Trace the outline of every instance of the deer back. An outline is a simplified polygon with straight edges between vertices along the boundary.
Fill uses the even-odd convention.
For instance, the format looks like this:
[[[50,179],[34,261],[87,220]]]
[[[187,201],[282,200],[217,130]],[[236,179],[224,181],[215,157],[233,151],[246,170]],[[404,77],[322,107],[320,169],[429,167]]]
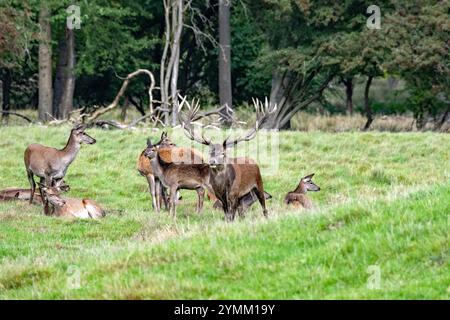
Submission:
[[[295,207],[302,207],[306,209],[309,209],[313,207],[312,202],[306,194],[296,193],[292,192],[290,192],[286,195],[285,199],[285,203],[289,205],[293,205]]]
[[[196,150],[191,148],[177,147],[163,147],[158,150],[158,152],[162,160],[167,163],[184,164],[201,164],[205,163],[204,159],[202,154]]]
[[[204,164],[204,159],[201,153],[194,149],[189,148],[177,147],[161,147],[158,152],[162,160],[167,163],[186,164]],[[151,163],[150,159],[144,155],[144,150],[140,155],[137,162],[137,169],[140,174],[144,176],[150,175],[154,174]]]
[[[25,149],[24,160],[26,168],[33,171],[36,175],[40,176],[44,176],[46,170],[57,165],[57,161],[59,158],[59,151],[54,148],[48,147],[38,144],[31,144]]]

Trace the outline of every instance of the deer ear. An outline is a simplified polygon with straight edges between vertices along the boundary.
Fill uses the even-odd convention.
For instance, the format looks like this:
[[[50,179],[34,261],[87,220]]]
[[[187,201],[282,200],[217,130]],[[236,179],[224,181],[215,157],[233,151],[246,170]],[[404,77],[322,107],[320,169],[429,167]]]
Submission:
[[[301,179],[305,181],[310,181],[315,174],[315,173],[308,175],[303,178]]]
[[[152,143],[150,138],[147,138],[147,146],[152,146]]]
[[[161,135],[161,140],[162,140],[166,138],[167,138],[168,135],[166,131],[163,131]]]

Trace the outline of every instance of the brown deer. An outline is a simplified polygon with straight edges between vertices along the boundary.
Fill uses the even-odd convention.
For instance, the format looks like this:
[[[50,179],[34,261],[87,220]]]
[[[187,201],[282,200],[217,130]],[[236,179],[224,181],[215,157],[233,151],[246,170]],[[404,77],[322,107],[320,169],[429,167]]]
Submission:
[[[84,132],[87,126],[82,125],[76,125],[71,131],[70,136],[65,147],[60,150],[51,147],[47,147],[39,144],[30,144],[26,149],[24,155],[24,159],[26,170],[31,187],[30,205],[33,201],[36,185],[34,179],[34,175],[40,177],[40,182],[41,184],[49,187],[54,186],[63,179],[69,166],[75,159],[81,147],[81,144],[95,144],[96,140]],[[41,191],[40,189],[41,197],[44,198]]]
[[[284,200],[285,204],[290,205],[297,207],[302,207],[306,209],[312,208],[312,203],[310,199],[306,195],[307,191],[320,191],[320,187],[311,180],[315,173],[302,177],[297,187],[294,191],[290,192],[286,195]]]
[[[144,149],[139,156],[137,164],[137,169],[140,174],[146,178],[149,186],[149,190],[152,197],[152,206],[155,210],[157,208],[156,201],[155,179],[150,161],[150,159],[144,155],[145,149]],[[155,145],[159,146],[170,147],[175,145],[168,137],[166,132],[162,132],[160,140]],[[165,198],[165,190],[161,190],[163,197],[160,199]],[[150,140],[147,140],[147,145],[149,144]],[[161,203],[158,204],[161,206]]]
[[[173,162],[177,164],[184,163],[202,164],[204,161],[202,154],[194,149],[188,148],[178,147],[168,138],[167,132],[163,132],[159,141],[153,145],[149,138],[147,141],[147,148],[149,145],[159,147],[170,148],[171,152],[160,153],[163,160],[168,163]],[[152,198],[152,206],[155,210],[157,208],[156,199],[157,199],[155,185],[156,187],[155,178],[150,160],[150,159],[144,155],[145,150],[141,152],[141,153],[138,159],[137,168],[138,172],[148,180],[149,188]],[[161,206],[163,200],[167,210],[167,203],[164,188],[158,192],[162,195],[159,199],[159,209]],[[215,199],[213,195],[209,194],[209,197]]]
[[[197,135],[191,124],[195,118],[199,108],[199,104],[192,107],[183,99],[180,103],[180,111],[185,103],[188,105],[188,113],[187,120],[183,120],[180,115],[180,123],[182,123],[188,138],[204,145],[209,146],[209,155],[210,173],[209,182],[217,198],[221,201],[225,215],[226,221],[233,221],[235,217],[236,212],[241,205],[241,199],[253,191],[262,207],[264,216],[267,216],[263,183],[259,167],[252,159],[246,158],[227,158],[227,151],[242,141],[249,141],[255,137],[258,130],[267,120],[269,115],[276,110],[268,105],[264,109],[262,104],[254,99],[255,108],[257,112],[257,120],[254,128],[248,132],[245,136],[234,139],[225,139],[221,144],[213,143],[202,135]]]
[[[31,189],[19,188],[6,188],[8,189],[0,190],[0,201],[9,201],[20,200],[29,201],[31,197]],[[62,180],[58,185],[62,192],[66,192],[70,190],[70,187]],[[36,204],[42,204],[43,202],[41,197],[39,193],[35,193],[33,199],[33,203]]]
[[[45,201],[49,203],[49,206],[44,208],[46,215],[53,215],[59,217],[74,217],[82,219],[98,219],[106,216],[106,214],[99,204],[90,199],[84,199],[70,198],[61,196],[61,189],[58,187],[47,187],[43,185],[39,185],[43,193]]]
[[[169,156],[165,154],[173,152],[172,148],[159,147],[153,144],[149,140],[148,146],[144,153],[145,156],[149,158],[152,166],[153,173],[156,178],[156,197],[159,198],[162,196],[159,191],[161,189],[160,184],[169,189],[170,193],[169,208],[170,212],[174,217],[176,214],[176,194],[179,189],[196,190],[198,196],[197,207],[197,212],[200,213],[203,206],[205,188],[213,192],[209,184],[209,166],[206,164],[190,164],[170,162],[165,161]],[[160,207],[158,205],[155,210],[160,211]],[[156,204],[161,203],[157,199]]]

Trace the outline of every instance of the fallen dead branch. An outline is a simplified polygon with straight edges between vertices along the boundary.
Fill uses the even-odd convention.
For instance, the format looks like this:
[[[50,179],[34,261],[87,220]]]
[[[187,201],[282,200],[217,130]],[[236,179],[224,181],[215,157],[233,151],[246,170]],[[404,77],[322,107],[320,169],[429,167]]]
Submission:
[[[153,73],[146,69],[139,69],[134,72],[127,75],[120,89],[113,102],[109,105],[103,108],[100,108],[96,110],[91,114],[84,115],[83,122],[88,123],[88,124],[96,120],[100,116],[116,108],[121,98],[124,94],[126,90],[131,79],[141,74],[145,74],[149,76],[150,80],[150,85],[148,89],[149,99],[149,110],[150,114],[154,114],[153,105],[153,91],[155,87],[155,79]]]
[[[2,114],[7,115],[11,115],[19,117],[25,120],[30,123],[34,123],[34,121],[29,118],[28,117],[16,112],[12,111],[0,111]]]

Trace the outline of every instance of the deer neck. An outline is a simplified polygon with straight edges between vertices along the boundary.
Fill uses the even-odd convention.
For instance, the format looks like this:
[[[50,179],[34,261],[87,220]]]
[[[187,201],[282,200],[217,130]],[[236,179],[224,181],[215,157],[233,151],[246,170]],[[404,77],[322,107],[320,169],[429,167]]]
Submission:
[[[159,154],[158,152],[154,158],[150,159],[154,175],[159,178],[160,181],[164,184],[165,184],[165,179],[164,179],[167,168],[170,164],[167,163],[162,160]]]
[[[80,143],[76,142],[75,138],[71,135],[65,147],[61,150],[60,151],[60,157],[62,162],[66,167],[70,165],[76,157],[81,147]]]
[[[295,193],[306,194],[307,192],[306,188],[303,182],[300,182],[296,189],[293,192]]]

